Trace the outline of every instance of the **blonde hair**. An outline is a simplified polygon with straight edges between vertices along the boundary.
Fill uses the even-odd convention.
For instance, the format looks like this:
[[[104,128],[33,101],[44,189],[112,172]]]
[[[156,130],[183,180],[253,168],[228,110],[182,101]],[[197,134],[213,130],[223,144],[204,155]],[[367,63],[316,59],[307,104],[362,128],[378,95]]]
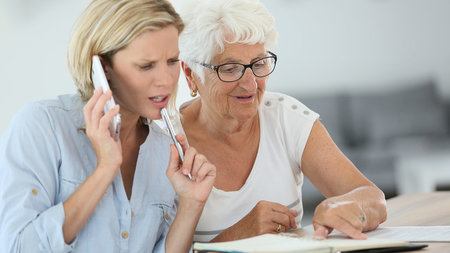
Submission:
[[[185,23],[185,29],[181,34],[179,39],[180,57],[200,78],[201,82],[204,83],[204,72],[205,68],[195,63],[210,63],[213,58],[224,51],[225,43],[234,44],[232,43],[253,44],[260,43],[264,44],[266,50],[271,50],[276,46],[278,34],[275,28],[275,20],[262,3],[257,0],[183,0],[184,4],[179,11]]]
[[[111,57],[116,53],[127,46],[136,38],[145,32],[159,30],[169,25],[174,25],[177,29],[179,34],[183,31],[184,25],[180,17],[171,4],[166,0],[93,0],[80,16],[74,26],[69,42],[69,47],[67,57],[67,62],[69,71],[73,78],[82,99],[87,100],[93,95],[94,87],[91,78],[91,70],[92,64],[91,60],[93,55],[100,55],[107,63],[112,64]],[[176,97],[176,89],[169,101],[169,107],[174,108]]]

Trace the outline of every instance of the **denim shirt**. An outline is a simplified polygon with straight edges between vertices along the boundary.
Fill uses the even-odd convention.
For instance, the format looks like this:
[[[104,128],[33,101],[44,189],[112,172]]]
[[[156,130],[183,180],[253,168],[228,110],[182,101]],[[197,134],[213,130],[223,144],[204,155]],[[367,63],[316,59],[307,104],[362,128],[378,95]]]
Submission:
[[[169,146],[171,139],[154,123],[150,124],[148,137],[140,147],[134,179],[131,200],[127,198],[120,172],[108,188],[89,219],[70,244],[64,242],[62,228],[65,218],[63,203],[96,168],[97,158],[88,138],[81,128],[85,125],[82,110],[84,104],[78,95],[63,95],[54,99],[31,103],[16,115],[2,137],[0,143],[0,252],[164,252],[167,233],[174,219],[177,207],[177,196],[165,174],[170,155]]]

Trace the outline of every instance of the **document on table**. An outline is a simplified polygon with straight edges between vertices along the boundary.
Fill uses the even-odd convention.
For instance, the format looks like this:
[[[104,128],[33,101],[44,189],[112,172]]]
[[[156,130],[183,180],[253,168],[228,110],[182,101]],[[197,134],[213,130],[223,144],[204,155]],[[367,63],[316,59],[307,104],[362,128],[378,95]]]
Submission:
[[[380,227],[373,231],[367,232],[366,234],[368,237],[389,239],[413,242],[450,242],[450,226],[400,226],[396,227]]]
[[[369,238],[388,239],[397,241],[420,242],[450,242],[450,226],[400,226],[396,227],[380,227],[375,230],[365,233]],[[303,228],[306,232],[307,231],[312,234],[314,230],[311,224]],[[330,235],[342,235],[342,233],[338,231],[334,230]]]
[[[211,252],[242,253],[248,252],[259,253],[301,253],[299,252],[308,253],[330,253],[339,252],[381,249],[385,252],[388,247],[391,251],[398,250],[411,249],[408,242],[404,241],[396,241],[389,239],[368,238],[367,240],[354,240],[344,236],[331,236],[326,239],[318,240],[311,235],[306,234],[298,230],[294,230],[289,233],[269,234],[265,234],[244,239],[225,242],[221,242],[203,243],[195,242],[193,246],[194,252],[198,253]]]

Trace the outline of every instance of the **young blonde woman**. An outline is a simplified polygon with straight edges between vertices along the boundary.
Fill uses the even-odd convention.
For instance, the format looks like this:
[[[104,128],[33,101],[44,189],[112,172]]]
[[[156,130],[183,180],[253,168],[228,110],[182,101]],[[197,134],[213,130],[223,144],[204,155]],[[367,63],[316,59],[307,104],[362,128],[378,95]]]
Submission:
[[[180,164],[180,159],[167,134],[151,120],[161,118],[160,108],[173,106],[180,69],[179,63],[178,35],[183,29],[183,23],[170,4],[164,0],[94,0],[77,20],[70,42],[68,57],[69,68],[80,94],[58,96],[54,99],[31,103],[18,113],[0,141],[0,252],[186,252],[190,250],[194,231],[215,178],[215,167],[193,148],[188,148],[184,136],[178,136],[185,152],[184,162]],[[99,55],[112,91],[94,90],[91,78],[91,60],[93,55]],[[120,140],[113,139],[108,129],[109,121],[119,113],[122,119]],[[106,102],[112,96],[118,105],[104,115],[103,109]],[[191,181],[187,176],[190,172],[193,177]]]

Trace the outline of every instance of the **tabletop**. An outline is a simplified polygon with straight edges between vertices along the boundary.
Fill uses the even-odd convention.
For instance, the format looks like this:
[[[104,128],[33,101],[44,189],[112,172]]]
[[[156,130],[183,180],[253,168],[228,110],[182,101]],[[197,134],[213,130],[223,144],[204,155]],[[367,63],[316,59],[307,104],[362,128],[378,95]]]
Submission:
[[[380,225],[381,227],[404,226],[434,226],[443,225],[450,226],[450,191],[438,191],[430,193],[418,193],[402,195],[387,200],[387,208],[388,216],[387,221]],[[423,250],[413,251],[411,252],[450,252],[450,243],[432,243],[430,242],[428,247]]]

